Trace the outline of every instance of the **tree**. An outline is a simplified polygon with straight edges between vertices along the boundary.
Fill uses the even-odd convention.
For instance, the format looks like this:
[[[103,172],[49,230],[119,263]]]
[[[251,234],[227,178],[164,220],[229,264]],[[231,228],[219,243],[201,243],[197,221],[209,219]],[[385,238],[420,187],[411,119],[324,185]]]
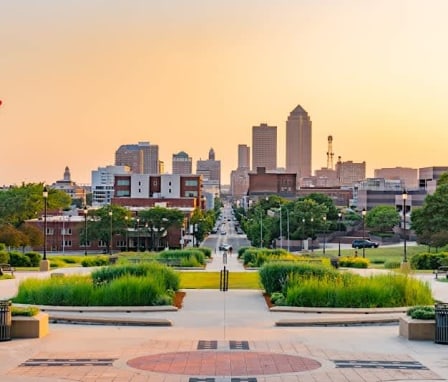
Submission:
[[[184,214],[179,210],[160,207],[155,207],[143,211],[138,214],[143,224],[147,224],[151,235],[151,250],[157,250],[161,248],[161,237],[167,234],[169,228],[173,226],[180,228],[182,225],[184,218]]]
[[[365,221],[367,227],[379,233],[386,233],[391,232],[394,227],[400,223],[400,215],[398,211],[394,207],[390,206],[377,206],[372,209],[366,214]]]
[[[123,207],[114,205],[108,205],[88,213],[94,218],[89,223],[87,230],[87,234],[88,240],[100,240],[106,243],[107,251],[111,254],[111,236],[118,234],[124,235],[127,227],[125,216],[129,216],[129,211]],[[80,237],[84,238],[85,234],[84,229],[80,233]]]
[[[34,218],[44,210],[44,204],[43,193],[44,183],[31,183],[18,186],[13,186],[6,190],[0,193],[0,222],[12,224],[13,226],[18,227],[26,220]],[[49,193],[47,201],[49,209],[60,209],[69,208],[71,199],[70,196],[61,190],[49,189]]]
[[[18,248],[24,246],[28,244],[28,240],[25,234],[10,224],[3,224],[0,228],[0,242],[5,244],[7,246],[13,248]]]
[[[430,245],[432,245],[432,236],[436,233],[448,231],[448,184],[442,181],[433,194],[426,197],[423,206],[420,208],[413,210],[411,216],[411,228],[416,232],[419,242]],[[437,241],[440,246],[441,244],[440,237]]]

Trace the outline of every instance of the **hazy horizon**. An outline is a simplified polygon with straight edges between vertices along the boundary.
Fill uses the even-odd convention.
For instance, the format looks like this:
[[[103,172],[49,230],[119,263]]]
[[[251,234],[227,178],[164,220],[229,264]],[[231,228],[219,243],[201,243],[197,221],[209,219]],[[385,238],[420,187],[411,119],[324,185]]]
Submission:
[[[63,178],[64,166],[69,166],[73,181],[90,184],[92,170],[114,164],[114,154],[120,145],[148,141],[159,146],[159,159],[165,161],[165,170],[170,171],[172,154],[185,150],[195,161],[207,158],[211,146],[222,164],[222,183],[228,184],[230,171],[237,168],[237,144],[251,145],[251,127],[263,123],[278,127],[278,165],[283,168],[285,160],[285,124],[289,113],[299,104],[308,112],[313,124],[312,171],[326,166],[327,136],[333,135],[334,163],[340,155],[343,161],[366,162],[369,177],[375,168],[446,166],[445,143],[448,139],[448,109],[445,104],[448,94],[448,54],[446,46],[448,2],[441,0],[409,1],[317,0],[278,1],[256,0],[126,1],[80,0],[75,2],[6,0],[0,3],[1,68],[0,75],[0,124],[4,139],[0,155],[0,184],[19,184],[23,182],[53,182]]]

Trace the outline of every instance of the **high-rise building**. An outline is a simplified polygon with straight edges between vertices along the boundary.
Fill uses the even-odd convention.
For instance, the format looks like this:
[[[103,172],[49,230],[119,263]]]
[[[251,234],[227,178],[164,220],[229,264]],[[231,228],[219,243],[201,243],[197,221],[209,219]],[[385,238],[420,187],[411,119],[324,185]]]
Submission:
[[[245,144],[239,144],[238,147],[238,169],[250,169],[250,148]]]
[[[133,173],[159,174],[159,149],[158,145],[152,145],[148,142],[140,142],[137,144],[128,144],[120,146],[115,155],[115,166],[128,166]]]
[[[269,126],[263,123],[258,126],[253,126],[252,131],[252,171],[256,172],[258,168],[264,167],[267,171],[276,170],[277,166],[277,126]]]
[[[115,155],[115,166],[128,166],[133,173],[143,173],[143,153],[138,147],[138,145],[132,144],[132,145],[128,144],[126,145],[122,145],[116,150]]]
[[[312,123],[308,114],[299,104],[290,114],[286,123],[286,173],[297,173],[297,179],[311,176],[312,170],[311,162],[312,152]]]
[[[208,160],[198,160],[196,166],[196,175],[202,175],[203,180],[204,192],[214,193],[219,193],[221,185],[221,161],[215,159],[215,153],[212,147],[209,151]]]
[[[182,151],[180,152],[172,155],[172,174],[192,174],[192,159],[186,152]]]

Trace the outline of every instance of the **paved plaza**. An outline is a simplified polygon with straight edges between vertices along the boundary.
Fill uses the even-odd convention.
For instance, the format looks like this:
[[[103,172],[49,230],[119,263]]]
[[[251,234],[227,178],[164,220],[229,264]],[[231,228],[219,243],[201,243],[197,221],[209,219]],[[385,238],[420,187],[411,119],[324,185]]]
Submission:
[[[292,381],[339,382],[358,381],[362,382],[385,381],[448,381],[448,345],[442,345],[429,341],[410,341],[399,336],[397,324],[376,325],[281,327],[274,325],[277,321],[303,317],[320,319],[331,314],[280,312],[269,311],[260,290],[232,290],[231,285],[229,291],[207,290],[187,290],[182,309],[177,311],[155,312],[140,312],[78,313],[111,321],[125,317],[169,320],[173,326],[88,325],[84,324],[50,324],[50,333],[42,339],[24,339],[0,342],[0,381],[120,381],[205,382],[288,382]],[[31,274],[17,273],[17,279],[0,282],[1,298],[8,298],[14,296],[19,280]],[[432,286],[437,299],[448,301],[448,283],[435,282],[432,275],[422,275]],[[217,253],[206,269],[210,271],[221,269],[223,265],[221,254]],[[234,255],[226,260],[229,271],[243,270]],[[65,272],[86,272],[86,269],[70,269]],[[38,273],[39,278],[50,274]]]

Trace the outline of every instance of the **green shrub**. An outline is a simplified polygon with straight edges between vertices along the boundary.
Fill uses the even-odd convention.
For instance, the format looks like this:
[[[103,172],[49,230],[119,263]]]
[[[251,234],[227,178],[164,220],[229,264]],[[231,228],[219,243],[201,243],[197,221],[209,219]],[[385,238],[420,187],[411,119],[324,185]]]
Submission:
[[[91,273],[94,286],[98,286],[109,283],[114,280],[124,276],[151,277],[159,279],[165,289],[177,291],[179,289],[180,281],[179,275],[172,269],[156,262],[149,263],[145,263],[141,264],[112,266],[101,268]]]
[[[254,249],[254,247],[243,246],[238,249],[238,258],[242,258],[246,250],[250,249]]]
[[[371,258],[370,261],[370,263],[375,264],[384,264],[385,262],[385,260],[383,259],[375,258]]]
[[[369,263],[369,259],[355,256],[356,257],[348,256],[344,256],[339,259],[339,265],[340,267],[361,268],[368,268]]]
[[[10,258],[10,264],[15,267],[31,267],[31,259],[20,252],[15,251],[11,251],[9,254]]]
[[[448,257],[448,253],[444,252],[439,253],[425,253],[417,254],[411,257],[411,268],[419,270],[430,269],[434,270],[441,266],[445,262]]]
[[[34,279],[26,279],[20,284],[18,294],[12,301],[19,303],[42,305],[75,306],[130,306],[171,304],[174,294],[179,284],[179,278],[174,272],[158,264],[154,264],[153,272],[143,277],[129,274],[129,273],[102,283],[93,284],[91,276],[69,276],[58,278]],[[157,266],[159,270],[165,268],[167,272],[155,272]]]
[[[272,303],[279,306],[283,306],[286,305],[286,300],[284,295],[283,294],[283,293],[278,292],[274,292],[270,297]]]
[[[401,264],[399,261],[389,260],[387,260],[384,264],[384,268],[387,269],[396,269],[400,268]]]
[[[198,247],[197,250],[199,250],[203,253],[205,257],[210,258],[211,258],[212,252],[211,248],[205,247]]]
[[[416,279],[402,275],[389,274],[364,277],[351,273],[339,273],[338,277],[304,278],[297,275],[289,279],[286,289],[286,301],[289,306],[328,307],[351,307],[356,308],[394,307],[429,304],[433,302],[430,288],[428,284]]]
[[[40,260],[41,262],[42,257],[40,253],[33,251],[29,251],[31,252],[26,252],[24,255],[28,257],[30,261],[30,263],[32,267],[36,267],[39,266]]]
[[[289,278],[297,274],[307,277],[322,277],[329,274],[331,277],[335,277],[339,272],[327,266],[320,264],[312,264],[304,262],[271,262],[263,265],[259,270],[260,280],[263,287],[268,294],[271,295],[275,292],[284,292],[284,289],[287,285]]]
[[[24,316],[31,317],[37,315],[40,311],[40,309],[36,307],[22,307],[12,306],[11,309],[11,315],[14,316]]]
[[[195,266],[193,267],[202,266],[205,264],[205,256],[202,250],[194,249],[188,249],[186,250],[173,250],[163,251],[159,253],[157,257],[164,260],[178,261],[182,266]]]
[[[8,264],[10,261],[10,257],[8,252],[4,250],[0,250],[0,263],[4,263]]]
[[[4,243],[0,243],[0,251],[6,251],[7,249],[6,245]]]
[[[435,319],[435,310],[434,306],[422,306],[418,305],[420,306],[415,306],[408,309],[407,311],[407,315],[414,319],[425,319],[429,320],[431,319]]]
[[[102,266],[109,265],[109,256],[101,255],[97,256],[85,256],[81,262],[82,267],[89,267]]]

